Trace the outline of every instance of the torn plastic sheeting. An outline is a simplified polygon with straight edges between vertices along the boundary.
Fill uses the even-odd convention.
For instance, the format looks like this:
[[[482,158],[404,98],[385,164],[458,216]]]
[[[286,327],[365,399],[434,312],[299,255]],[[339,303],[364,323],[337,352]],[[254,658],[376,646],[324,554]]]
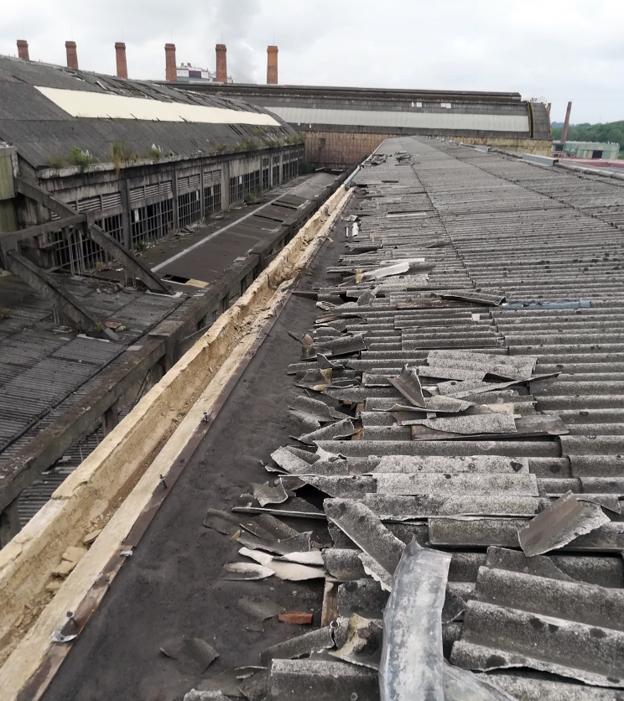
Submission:
[[[419,377],[415,368],[411,368],[407,365],[404,365],[400,374],[396,377],[388,377],[390,383],[409,401],[411,405],[418,407],[425,407],[425,401]]]
[[[609,523],[610,519],[603,511],[600,505],[586,500],[579,499],[577,494],[569,493],[553,502],[550,506],[531,520],[527,526],[518,531],[518,541],[525,554],[529,556],[539,555],[565,546],[579,536],[587,534]]]
[[[444,603],[448,573],[451,559],[451,554],[420,547],[416,542],[412,542],[405,549],[395,572],[392,591],[384,612],[383,623],[384,636],[379,675],[381,701],[412,701],[417,698],[429,701],[444,701],[442,629],[441,614]]]
[[[527,380],[531,379],[537,360],[537,356],[516,356],[492,354],[468,351],[444,350],[433,350],[428,353],[427,364],[435,367],[442,366],[455,367],[481,371],[499,377],[511,380]]]
[[[384,636],[379,676],[381,701],[412,701],[417,698],[432,701],[513,701],[511,697],[467,671],[449,665],[443,657],[442,617],[447,595],[447,582],[451,554],[419,546],[414,540],[406,548],[394,576],[393,589],[385,609],[383,622]],[[447,617],[452,617],[455,610],[459,616],[460,601],[454,600],[447,613]]]
[[[347,418],[325,426],[315,431],[301,435],[296,439],[308,445],[312,445],[319,440],[332,440],[350,437],[355,434],[358,430],[351,419]]]

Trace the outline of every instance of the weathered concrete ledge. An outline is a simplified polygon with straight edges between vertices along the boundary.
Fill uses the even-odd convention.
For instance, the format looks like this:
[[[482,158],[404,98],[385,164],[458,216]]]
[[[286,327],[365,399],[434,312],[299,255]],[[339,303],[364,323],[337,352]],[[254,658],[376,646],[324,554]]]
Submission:
[[[67,622],[67,611],[77,612],[89,593],[102,587],[103,572],[106,587],[116,572],[111,571],[110,559],[119,554],[139,515],[143,513],[198,427],[204,413],[215,409],[223,391],[296,278],[317,249],[350,196],[342,185],[250,286],[243,296],[227,310],[100,444],[73,474],[56,491],[49,502],[0,553],[0,663],[0,685],[5,699],[16,698],[27,682],[42,667],[46,655],[53,648],[52,658],[61,660],[68,646],[50,643],[52,634]],[[45,588],[67,547],[81,545],[88,533],[104,528],[53,597]],[[57,667],[48,659],[46,677]]]

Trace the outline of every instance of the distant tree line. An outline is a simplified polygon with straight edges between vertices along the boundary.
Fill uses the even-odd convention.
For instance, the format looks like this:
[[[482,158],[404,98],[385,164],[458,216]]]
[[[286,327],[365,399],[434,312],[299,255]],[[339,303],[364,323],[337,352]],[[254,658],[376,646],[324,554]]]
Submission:
[[[616,142],[620,144],[621,151],[624,151],[624,121],[617,121],[609,123],[599,123],[595,124],[585,123],[570,125],[568,135],[568,139],[572,141]],[[559,122],[553,122],[551,126],[553,140],[560,140],[563,124]]]

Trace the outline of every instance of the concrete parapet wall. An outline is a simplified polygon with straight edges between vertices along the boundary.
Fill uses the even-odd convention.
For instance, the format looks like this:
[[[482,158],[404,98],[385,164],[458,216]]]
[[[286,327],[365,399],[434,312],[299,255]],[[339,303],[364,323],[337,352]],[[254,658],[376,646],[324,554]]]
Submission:
[[[54,494],[51,500],[0,553],[0,609],[4,613],[0,622],[0,682],[4,699],[14,699],[38,668],[47,676],[54,663],[43,666],[53,632],[63,624],[67,611],[78,611],[92,587],[102,587],[101,576],[112,556],[119,555],[136,520],[146,510],[195,431],[203,413],[214,409],[225,385],[270,316],[275,313],[275,302],[282,298],[315,251],[349,197],[342,185],[261,274],[243,295],[144,397]],[[88,534],[99,528],[104,529],[53,598],[46,589],[51,573],[69,546],[81,545]]]

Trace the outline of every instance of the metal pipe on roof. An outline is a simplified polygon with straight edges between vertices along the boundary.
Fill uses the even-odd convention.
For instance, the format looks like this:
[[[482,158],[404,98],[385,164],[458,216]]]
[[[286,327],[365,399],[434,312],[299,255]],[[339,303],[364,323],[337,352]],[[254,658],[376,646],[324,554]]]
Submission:
[[[568,136],[572,103],[571,101],[568,101],[566,111],[561,137],[561,143],[564,144],[566,143]]]
[[[30,60],[29,55],[29,51],[28,42],[23,39],[18,39],[16,43],[17,45],[18,57],[23,60],[28,61]]]

